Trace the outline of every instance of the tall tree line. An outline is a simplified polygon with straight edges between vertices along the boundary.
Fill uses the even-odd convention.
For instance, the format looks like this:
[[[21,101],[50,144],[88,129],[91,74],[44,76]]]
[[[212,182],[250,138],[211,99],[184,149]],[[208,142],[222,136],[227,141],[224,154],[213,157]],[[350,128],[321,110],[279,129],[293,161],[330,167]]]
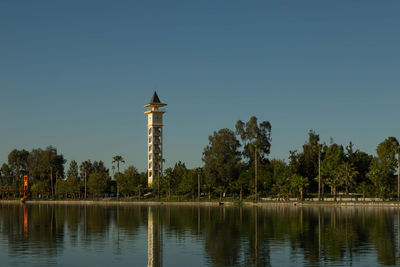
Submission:
[[[258,195],[262,197],[273,197],[281,199],[290,198],[297,198],[303,200],[304,196],[324,198],[330,196],[336,201],[339,194],[346,196],[352,195],[366,197],[395,198],[400,196],[400,177],[399,173],[400,159],[400,146],[398,140],[394,137],[389,137],[377,145],[376,156],[357,150],[351,141],[346,147],[336,143],[331,139],[329,143],[321,143],[319,135],[311,130],[308,134],[308,139],[302,147],[301,151],[290,151],[288,163],[284,161],[275,159],[268,159],[271,143],[271,126],[269,122],[265,121],[258,124],[256,117],[251,117],[248,122],[237,121],[236,126],[236,133],[229,129],[223,129],[215,132],[209,138],[209,145],[204,148],[203,157],[206,183],[210,184],[215,194],[222,193],[242,199],[244,195],[248,197],[257,199]],[[210,191],[210,185],[206,189]]]
[[[57,149],[51,146],[44,149],[20,150],[16,149],[10,152],[7,163],[2,164],[0,171],[0,189],[11,189],[22,188],[22,178],[25,173],[29,174],[32,198],[94,198],[119,196],[136,199],[159,197],[168,200],[222,199],[227,197],[242,200],[257,200],[261,198],[279,198],[277,199],[316,197],[323,199],[331,196],[335,201],[338,196],[378,197],[383,199],[400,197],[400,177],[399,173],[400,157],[400,146],[396,137],[388,137],[377,146],[375,156],[356,149],[352,142],[345,146],[335,143],[332,138],[329,143],[322,143],[316,131],[309,130],[308,138],[299,151],[289,151],[288,161],[269,158],[272,141],[271,136],[271,124],[267,121],[259,121],[254,115],[247,122],[237,121],[234,131],[226,128],[213,132],[208,138],[208,145],[204,148],[202,156],[204,166],[191,169],[187,168],[184,162],[179,161],[155,178],[152,188],[147,186],[147,172],[139,172],[132,164],[120,172],[120,164],[126,162],[120,154],[111,158],[118,171],[110,175],[109,170],[102,161],[87,160],[79,163],[72,159],[65,174],[64,167],[66,161],[63,155],[58,153]],[[15,191],[6,192],[2,191],[1,197],[16,197],[20,194]]]

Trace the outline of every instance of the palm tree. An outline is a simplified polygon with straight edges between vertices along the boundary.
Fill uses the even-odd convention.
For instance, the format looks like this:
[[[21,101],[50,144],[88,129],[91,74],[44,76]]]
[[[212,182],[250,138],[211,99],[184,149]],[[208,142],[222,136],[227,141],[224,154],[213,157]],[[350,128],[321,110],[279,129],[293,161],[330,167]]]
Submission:
[[[87,194],[87,175],[89,170],[91,166],[91,164],[90,160],[89,160],[82,162],[80,167],[84,172],[84,197],[86,200]]]
[[[357,177],[358,173],[356,170],[350,163],[346,162],[339,166],[338,173],[339,176],[343,185],[345,186],[345,191],[347,196],[349,192],[349,187],[355,185],[355,178]]]
[[[119,171],[119,163],[122,162],[120,163],[125,163],[125,162],[122,156],[121,155],[117,155],[113,157],[113,159],[112,163],[115,163],[116,161],[117,165],[117,174],[121,173]],[[119,188],[118,183],[116,183],[117,185],[117,199],[119,196]]]
[[[321,198],[321,150],[322,146],[319,144],[317,144],[318,154],[318,199],[320,202]]]
[[[342,185],[342,181],[340,178],[340,177],[337,172],[329,176],[327,176],[326,181],[326,182],[331,188],[332,193],[334,198],[335,203],[337,199],[337,188],[341,186]]]
[[[364,202],[365,200],[366,193],[368,189],[368,184],[364,181],[360,183],[358,187],[358,190],[362,193],[363,199]]]
[[[119,163],[122,162],[120,163],[125,163],[125,162],[122,156],[118,155],[117,155],[113,157],[113,159],[112,163],[115,163],[116,161],[117,165],[117,173],[119,173]]]
[[[304,189],[309,186],[309,180],[307,177],[303,177],[297,174],[293,174],[291,177],[291,185],[293,189],[299,192],[300,196],[300,200],[303,201],[303,199]]]

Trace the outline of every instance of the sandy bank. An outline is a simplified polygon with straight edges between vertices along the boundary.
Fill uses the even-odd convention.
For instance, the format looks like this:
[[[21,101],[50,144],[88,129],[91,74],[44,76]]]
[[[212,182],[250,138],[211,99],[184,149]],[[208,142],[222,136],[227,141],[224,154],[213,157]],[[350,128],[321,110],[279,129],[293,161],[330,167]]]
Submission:
[[[284,201],[280,202],[276,201],[264,202],[241,202],[243,203],[235,202],[211,202],[183,201],[179,202],[137,201],[132,201],[100,200],[34,200],[25,201],[28,204],[39,204],[72,205],[127,205],[125,206],[133,205],[158,205],[181,206],[240,206],[238,205],[247,206],[257,206],[261,207],[272,206],[286,206],[309,207],[385,207],[400,208],[400,202],[381,202],[383,201],[375,202],[348,202],[314,201],[297,202],[295,201]],[[0,204],[22,204],[21,200],[0,200]]]
[[[232,202],[224,202],[220,204],[219,202],[183,202],[185,201],[180,202],[146,201],[127,201],[105,200],[29,200],[24,203],[29,204],[45,204],[68,205],[160,205],[183,206],[221,206],[219,205],[228,206],[232,206],[235,204]],[[23,203],[19,200],[0,200],[0,204],[13,203]]]

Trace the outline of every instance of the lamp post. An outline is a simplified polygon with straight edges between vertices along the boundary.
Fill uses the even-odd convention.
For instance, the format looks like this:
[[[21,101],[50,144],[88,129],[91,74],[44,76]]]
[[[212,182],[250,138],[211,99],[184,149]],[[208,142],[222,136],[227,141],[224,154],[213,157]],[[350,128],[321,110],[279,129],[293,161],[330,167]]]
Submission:
[[[117,180],[116,182],[115,171],[115,165],[112,165],[113,174],[113,178],[115,182],[117,191],[116,194],[117,200],[119,197],[119,188]]]
[[[400,149],[399,147],[398,156],[398,201],[400,201]]]
[[[200,189],[200,169],[198,169],[197,177],[198,179],[197,178],[198,188],[198,201],[200,201],[200,192],[201,194]]]
[[[321,200],[321,168],[320,170],[321,164],[321,156],[320,149],[318,146],[318,200]]]

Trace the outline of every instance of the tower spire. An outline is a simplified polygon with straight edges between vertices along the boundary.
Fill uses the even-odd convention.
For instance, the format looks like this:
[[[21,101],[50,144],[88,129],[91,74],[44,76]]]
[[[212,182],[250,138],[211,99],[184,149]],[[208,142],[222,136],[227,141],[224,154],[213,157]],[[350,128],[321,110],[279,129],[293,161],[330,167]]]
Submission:
[[[155,90],[154,93],[150,101],[150,104],[157,104],[161,103],[161,102]]]

